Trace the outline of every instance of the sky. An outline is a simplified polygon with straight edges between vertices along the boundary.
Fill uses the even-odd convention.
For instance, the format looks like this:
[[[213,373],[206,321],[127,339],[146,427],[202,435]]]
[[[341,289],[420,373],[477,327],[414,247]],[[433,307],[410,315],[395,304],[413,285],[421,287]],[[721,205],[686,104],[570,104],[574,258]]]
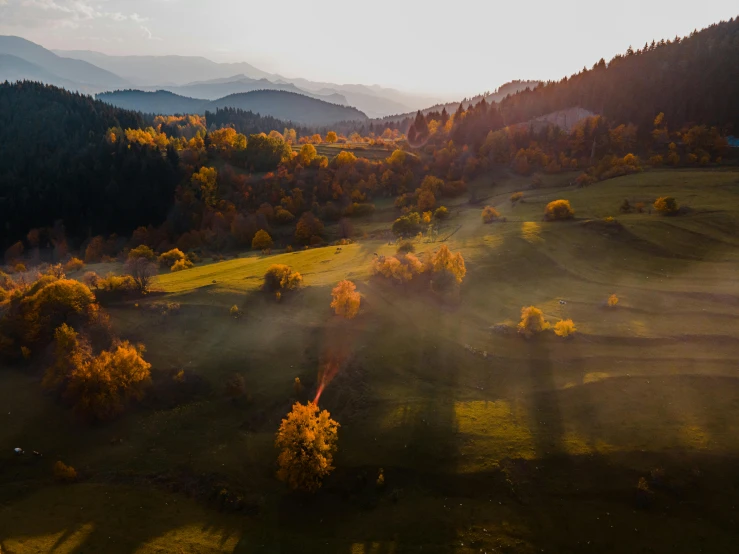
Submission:
[[[522,1],[470,0],[441,1],[427,0],[314,0],[0,0],[0,34],[20,36],[49,48],[93,50],[114,55],[199,55],[218,61],[245,61],[267,72],[325,82],[376,84],[453,99],[492,90],[512,79],[557,79],[591,66],[602,57],[608,60],[631,45],[636,49],[648,41],[684,35],[718,21],[739,16],[737,0],[623,0],[619,1],[579,0],[532,0]]]

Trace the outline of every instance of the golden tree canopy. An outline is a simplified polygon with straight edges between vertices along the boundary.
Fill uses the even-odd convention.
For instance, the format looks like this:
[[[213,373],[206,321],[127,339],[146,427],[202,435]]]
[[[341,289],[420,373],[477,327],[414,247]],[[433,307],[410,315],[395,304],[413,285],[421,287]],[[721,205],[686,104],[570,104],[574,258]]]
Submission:
[[[325,410],[319,412],[318,406],[310,401],[307,405],[296,402],[292,410],[282,422],[276,436],[275,445],[279,450],[277,477],[288,484],[292,489],[313,492],[319,489],[323,480],[333,469],[333,455],[336,450],[338,423],[330,418],[330,413]]]
[[[463,257],[459,252],[453,254],[446,245],[442,245],[438,252],[433,255],[430,260],[431,268],[434,273],[440,273],[446,271],[453,275],[457,283],[461,284],[466,274],[466,269]]]
[[[518,332],[522,334],[528,338],[549,328],[550,324],[545,319],[542,311],[534,306],[531,306],[522,308],[521,316],[521,320],[518,326]]]
[[[342,280],[332,291],[333,300],[330,306],[334,309],[336,314],[344,317],[347,319],[351,319],[355,317],[359,311],[361,299],[360,294],[356,291],[356,287],[354,283],[348,280]]]
[[[560,199],[551,202],[546,206],[545,213],[546,218],[550,220],[562,220],[574,218],[574,211],[571,207],[569,200]]]
[[[257,231],[252,240],[252,249],[259,250],[263,250],[271,248],[273,246],[273,242],[271,236],[265,230],[261,229]]]

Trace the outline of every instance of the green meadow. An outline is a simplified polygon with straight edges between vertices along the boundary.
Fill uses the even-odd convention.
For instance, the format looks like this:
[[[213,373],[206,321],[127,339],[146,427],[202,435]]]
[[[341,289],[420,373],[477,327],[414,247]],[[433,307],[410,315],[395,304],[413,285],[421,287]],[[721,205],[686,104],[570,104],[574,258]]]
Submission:
[[[145,401],[111,424],[89,427],[40,388],[40,368],[0,370],[0,553],[227,552],[381,554],[410,552],[441,553],[732,552],[739,534],[739,170],[653,170],[576,189],[572,174],[544,176],[534,189],[529,178],[492,174],[471,183],[471,194],[447,204],[451,214],[436,237],[415,239],[416,253],[435,251],[443,244],[463,254],[468,272],[457,294],[444,296],[390,283],[370,275],[374,256],[395,254],[396,246],[388,231],[397,213],[382,202],[370,220],[355,220],[356,243],[269,254],[244,253],[235,258],[156,277],[155,291],[144,299],[107,305],[117,335],[145,343],[154,381]],[[341,368],[318,401],[340,424],[336,469],[316,495],[292,494],[275,477],[274,433],[294,402],[314,399],[319,368],[329,360]],[[549,331],[528,340],[515,333],[522,306],[539,306],[550,323],[572,318],[579,332],[564,340]],[[287,264],[303,275],[305,288],[278,301],[261,290],[263,274],[272,263]],[[359,316],[348,322],[335,317],[329,306],[331,289],[341,279],[353,279],[363,299]],[[559,198],[570,200],[576,219],[563,222],[543,221],[545,204]],[[57,459],[74,466],[81,477],[77,484],[57,485],[50,469]],[[656,197],[673,195],[686,213],[668,218],[649,210]],[[227,380],[236,373],[244,377],[248,397],[235,402],[224,393]],[[653,484],[650,505],[640,504],[636,485],[643,476]],[[484,225],[479,214],[486,204],[497,208],[502,220]],[[623,200],[645,203],[644,213],[620,213]],[[14,446],[44,455],[13,456]],[[228,314],[234,304],[245,314],[237,320]],[[302,394],[292,388],[297,376],[304,385]],[[615,307],[606,306],[611,293],[620,299]],[[519,190],[524,197],[514,204],[509,197]],[[382,468],[385,486],[375,483]]]

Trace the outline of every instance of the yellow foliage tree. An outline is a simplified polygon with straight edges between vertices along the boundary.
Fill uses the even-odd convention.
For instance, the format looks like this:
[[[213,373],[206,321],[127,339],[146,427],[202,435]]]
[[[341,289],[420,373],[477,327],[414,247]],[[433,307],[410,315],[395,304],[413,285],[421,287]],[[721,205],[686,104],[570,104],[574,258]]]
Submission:
[[[314,146],[309,143],[307,143],[302,146],[298,155],[298,161],[302,166],[306,167],[317,157],[317,152]]]
[[[542,311],[534,306],[530,306],[522,308],[521,315],[521,320],[517,328],[519,333],[528,338],[549,328],[550,324],[545,319]]]
[[[160,255],[158,259],[159,262],[162,267],[170,267],[177,262],[181,261],[186,259],[186,255],[179,248],[174,248]]]
[[[293,272],[289,266],[282,264],[273,264],[268,268],[264,278],[264,287],[267,291],[274,292],[279,292],[297,289],[302,285],[302,276],[297,272]]]
[[[577,330],[571,318],[566,320],[561,320],[554,325],[554,331],[556,335],[564,338],[574,334]]]
[[[333,300],[330,305],[335,311],[336,315],[340,315],[347,319],[351,319],[355,317],[359,311],[361,299],[360,294],[356,291],[356,287],[354,283],[348,280],[341,280],[338,284],[332,291]]]
[[[61,461],[57,461],[53,467],[53,473],[56,480],[63,482],[73,482],[77,480],[77,473],[75,469],[71,466],[66,465]]]
[[[200,191],[201,197],[204,203],[209,206],[215,206],[217,199],[217,169],[203,166],[198,172],[193,174],[191,178],[192,184]]]
[[[679,209],[678,203],[674,197],[660,197],[654,202],[654,206],[655,210],[662,214],[669,215],[677,213]]]
[[[424,269],[423,265],[419,259],[409,252],[396,256],[385,256],[377,257],[373,260],[372,271],[374,275],[380,275],[386,278],[394,280],[402,284],[410,282],[414,277],[423,273]]]
[[[65,264],[64,268],[65,272],[73,272],[81,269],[85,266],[85,262],[79,258],[73,257]]]
[[[574,218],[574,212],[568,200],[559,199],[548,203],[545,210],[545,217],[550,220],[564,220]]]
[[[261,229],[256,232],[252,241],[252,249],[257,250],[263,250],[267,249],[272,248],[273,242],[269,234],[265,230]]]
[[[85,417],[94,420],[103,420],[110,419],[122,412],[129,401],[142,399],[145,385],[150,381],[150,365],[142,357],[144,350],[143,345],[134,346],[127,341],[120,342],[110,351],[103,351],[97,356],[93,356],[89,345],[79,340],[77,333],[69,325],[63,324],[55,331],[56,347],[56,361],[46,372],[43,383],[47,388],[61,388],[63,396],[72,403],[76,412]]]
[[[459,252],[453,254],[446,245],[442,245],[442,247],[430,258],[429,262],[431,270],[436,274],[447,272],[453,276],[457,284],[461,284],[466,274],[466,269],[463,257]]]
[[[500,216],[499,212],[495,208],[490,206],[486,206],[482,212],[482,219],[483,223],[487,224],[491,223]]]
[[[619,299],[616,294],[611,294],[608,299],[607,303],[609,307],[614,307],[619,303]]]
[[[333,131],[329,131],[326,135],[325,143],[326,142],[332,144],[336,142],[338,140],[337,133]]]
[[[330,413],[325,410],[319,412],[318,406],[311,402],[305,405],[298,402],[293,405],[292,410],[282,422],[276,436],[275,445],[279,450],[277,477],[293,489],[309,492],[315,492],[321,487],[323,479],[333,471],[333,455],[337,448],[338,430],[339,424],[330,418]]]

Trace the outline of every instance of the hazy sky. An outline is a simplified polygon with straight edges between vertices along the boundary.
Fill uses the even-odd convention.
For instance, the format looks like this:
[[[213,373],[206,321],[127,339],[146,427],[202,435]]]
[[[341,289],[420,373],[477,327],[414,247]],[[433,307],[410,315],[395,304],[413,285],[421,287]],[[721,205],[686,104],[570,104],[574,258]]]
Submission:
[[[202,55],[218,61],[246,61],[266,71],[330,82],[376,84],[439,94],[470,94],[490,90],[511,79],[557,79],[625,50],[631,44],[636,48],[653,39],[671,38],[739,14],[737,0],[629,0],[613,1],[583,0],[537,0],[501,2],[493,0],[365,0],[361,2],[325,0],[0,0],[0,34],[18,35],[53,49],[89,49],[111,54],[167,54]]]

